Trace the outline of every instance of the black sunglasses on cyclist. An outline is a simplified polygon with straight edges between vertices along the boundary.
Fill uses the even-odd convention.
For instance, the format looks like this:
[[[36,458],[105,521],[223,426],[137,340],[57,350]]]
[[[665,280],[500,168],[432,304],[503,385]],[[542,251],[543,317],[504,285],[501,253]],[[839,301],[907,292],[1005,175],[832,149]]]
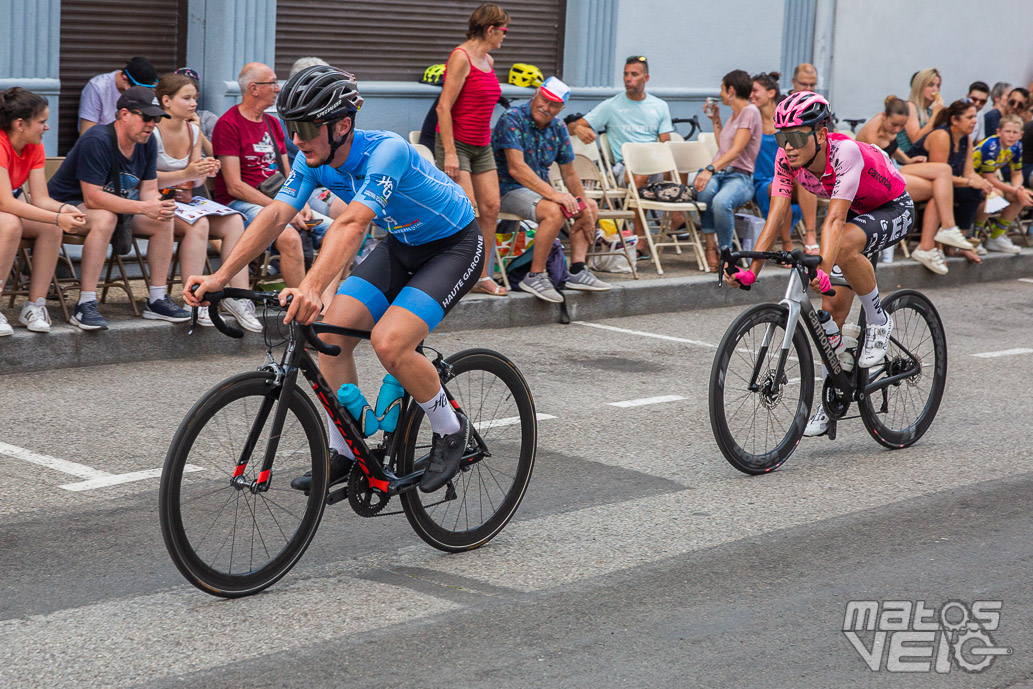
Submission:
[[[300,140],[306,142],[312,140],[317,136],[322,125],[309,121],[291,121],[289,120],[284,123],[287,134],[292,140],[295,133]]]
[[[814,130],[809,131],[798,131],[786,132],[776,131],[774,135],[777,145],[784,149],[788,143],[795,149],[800,149],[806,146],[807,142]]]

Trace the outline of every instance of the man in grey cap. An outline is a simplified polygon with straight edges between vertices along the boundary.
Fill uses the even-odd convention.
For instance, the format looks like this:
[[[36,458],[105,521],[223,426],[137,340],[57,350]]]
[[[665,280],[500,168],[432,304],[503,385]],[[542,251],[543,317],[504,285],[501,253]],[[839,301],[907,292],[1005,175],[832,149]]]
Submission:
[[[168,116],[160,106],[152,89],[144,86],[132,86],[118,98],[116,118],[112,124],[89,129],[78,140],[48,184],[49,193],[55,200],[76,206],[86,214],[86,225],[74,233],[86,236],[83,247],[80,297],[71,322],[84,330],[107,329],[107,323],[99,314],[96,289],[106,256],[107,248],[120,216],[131,216],[132,234],[148,239],[147,257],[151,281],[144,318],[180,322],[189,321],[189,312],[173,303],[167,295],[166,282],[173,252],[173,221],[175,202],[161,200],[156,176],[157,146],[151,135],[158,119]],[[112,173],[116,145],[118,150],[116,165],[120,173],[117,193]]]
[[[79,131],[80,135],[96,124],[107,124],[114,121],[117,110],[117,102],[122,93],[134,86],[142,86],[153,89],[157,85],[158,75],[151,62],[145,57],[138,56],[130,59],[124,68],[95,76],[86,85],[82,91],[79,108]]]

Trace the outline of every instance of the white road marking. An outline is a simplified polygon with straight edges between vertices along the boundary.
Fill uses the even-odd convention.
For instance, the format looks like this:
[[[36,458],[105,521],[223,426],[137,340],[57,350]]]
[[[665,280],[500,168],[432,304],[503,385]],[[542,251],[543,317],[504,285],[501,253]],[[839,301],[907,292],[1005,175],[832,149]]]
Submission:
[[[1015,348],[1015,349],[978,353],[971,355],[978,358],[994,358],[1007,356],[1028,354],[1033,353],[1033,349],[1027,348]]]
[[[575,324],[634,335],[690,344],[700,346],[712,348],[717,346],[710,343],[677,337],[634,330],[599,324],[579,321],[574,321]]]
[[[77,492],[137,481],[160,477],[163,469],[151,469],[122,474],[102,476],[81,482],[61,485],[60,489]],[[202,467],[186,464],[183,471],[189,473],[203,471]]]
[[[1018,278],[1018,281],[1023,282],[1029,283],[1033,283],[1033,278]]]
[[[612,406],[623,408],[634,407],[660,403],[678,401],[686,398],[676,395],[662,396],[607,403]]]
[[[85,479],[97,479],[112,476],[109,472],[94,469],[85,465],[70,461],[37,453],[26,449],[0,442],[0,454],[16,459],[32,463],[48,468]]]
[[[508,417],[504,418],[485,421],[475,423],[474,426],[480,433],[493,428],[518,424],[520,421],[520,417]],[[553,415],[537,413],[535,418],[539,421],[557,418]]]

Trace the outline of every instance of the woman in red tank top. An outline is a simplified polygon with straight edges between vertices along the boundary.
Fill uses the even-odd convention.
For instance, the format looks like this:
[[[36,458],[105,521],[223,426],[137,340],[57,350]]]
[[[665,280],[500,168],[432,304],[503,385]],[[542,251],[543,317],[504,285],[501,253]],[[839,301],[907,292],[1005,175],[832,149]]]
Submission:
[[[493,58],[488,54],[502,45],[510,19],[507,13],[494,4],[483,4],[470,15],[466,41],[452,51],[445,69],[442,93],[437,106],[438,124],[435,140],[435,158],[438,166],[461,186],[478,212],[478,222],[487,248],[493,249],[500,202],[498,178],[490,142],[492,113],[502,91],[493,68]],[[491,261],[486,261],[484,273],[472,291],[500,296],[506,295],[506,290],[495,283],[487,271]]]

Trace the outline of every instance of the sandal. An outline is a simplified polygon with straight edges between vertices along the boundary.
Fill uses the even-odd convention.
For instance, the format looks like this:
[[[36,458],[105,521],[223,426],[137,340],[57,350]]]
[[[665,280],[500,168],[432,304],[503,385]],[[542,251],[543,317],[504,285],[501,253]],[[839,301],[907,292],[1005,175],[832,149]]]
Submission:
[[[717,250],[716,243],[707,243],[705,247],[705,259],[710,272],[715,272],[718,268],[719,260]]]
[[[486,276],[479,279],[471,290],[472,293],[476,293],[487,294],[491,296],[507,296],[507,289],[495,282],[492,278]]]
[[[953,247],[948,247],[945,252],[947,256],[963,256],[969,263],[976,264],[981,264],[982,260],[975,250],[966,250]]]
[[[820,244],[804,244],[805,254],[810,255],[816,255],[820,254]]]

